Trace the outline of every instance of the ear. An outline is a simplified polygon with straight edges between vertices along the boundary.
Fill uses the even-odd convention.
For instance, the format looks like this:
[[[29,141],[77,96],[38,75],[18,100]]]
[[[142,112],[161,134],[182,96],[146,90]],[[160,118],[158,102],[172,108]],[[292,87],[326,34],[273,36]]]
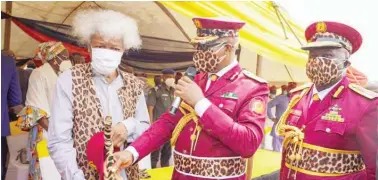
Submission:
[[[87,50],[88,49],[90,59],[92,59],[92,50],[91,46],[88,46]]]
[[[225,45],[225,52],[224,50],[225,54],[231,54],[232,53],[232,49],[233,49],[231,45],[230,44],[226,44],[228,45]]]
[[[351,62],[348,60],[344,62],[344,67],[347,68],[351,65]]]

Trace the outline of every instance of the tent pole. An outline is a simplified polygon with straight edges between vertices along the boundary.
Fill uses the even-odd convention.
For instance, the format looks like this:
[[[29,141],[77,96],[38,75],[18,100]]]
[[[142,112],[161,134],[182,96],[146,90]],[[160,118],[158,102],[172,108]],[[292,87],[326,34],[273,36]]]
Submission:
[[[6,20],[5,18],[5,22],[4,37],[4,48],[2,49],[6,50],[10,50],[10,46],[11,30],[11,18],[7,18]],[[6,1],[6,13],[10,15],[12,15],[12,1]]]
[[[238,48],[236,56],[237,54],[237,62],[240,62],[241,50],[241,46],[239,43]]]
[[[161,9],[172,21],[182,33],[189,42],[191,38],[188,35],[183,28],[178,22],[175,18],[163,4],[157,1],[154,1]]]
[[[262,56],[261,56],[257,54],[256,70],[255,74],[258,76],[261,76],[261,68]]]

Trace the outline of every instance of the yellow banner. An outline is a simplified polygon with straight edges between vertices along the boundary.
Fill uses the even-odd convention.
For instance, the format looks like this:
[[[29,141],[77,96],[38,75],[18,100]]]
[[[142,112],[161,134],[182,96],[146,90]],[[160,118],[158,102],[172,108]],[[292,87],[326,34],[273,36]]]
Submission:
[[[245,21],[247,23],[240,33],[242,47],[247,48],[256,53],[271,60],[273,60],[287,65],[304,67],[307,60],[307,53],[300,49],[301,46],[285,23],[283,19],[281,19],[286,31],[288,38],[285,38],[281,23],[271,2],[267,1],[231,2],[224,1],[210,2],[176,2],[166,1],[161,3],[171,10],[191,18],[196,17],[226,17],[233,18]],[[305,43],[304,30],[298,25],[294,23],[284,11],[281,8],[280,11],[285,18],[295,34],[300,39],[302,43]]]

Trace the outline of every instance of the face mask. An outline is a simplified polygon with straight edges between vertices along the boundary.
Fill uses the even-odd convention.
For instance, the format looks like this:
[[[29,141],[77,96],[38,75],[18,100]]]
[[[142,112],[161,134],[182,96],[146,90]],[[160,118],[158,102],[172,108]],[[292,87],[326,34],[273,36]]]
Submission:
[[[346,62],[345,61],[341,62],[342,63],[337,64],[334,59],[327,58],[323,57],[317,57],[313,59],[311,59],[307,62],[306,69],[306,73],[309,78],[315,85],[322,86],[327,85],[333,82],[341,76],[342,76],[344,71],[345,71],[345,68],[341,68],[338,66]]]
[[[213,49],[216,47],[203,51],[205,50],[198,50],[194,53],[193,58],[194,64],[197,70],[197,71],[204,72],[213,72],[216,70],[216,66],[225,59],[226,55],[223,56],[219,58],[218,59],[216,54],[226,45],[223,44],[218,50],[214,52]]]
[[[101,74],[102,75],[107,76],[115,71],[118,67],[120,63],[122,58],[123,52],[100,48],[92,48],[91,54],[91,58],[92,58],[91,64],[95,71]]]
[[[175,79],[173,78],[169,78],[165,80],[165,84],[169,87],[175,88]]]
[[[71,62],[67,60],[63,61],[62,62],[59,66],[59,73],[62,73],[67,70],[71,68],[72,66]]]

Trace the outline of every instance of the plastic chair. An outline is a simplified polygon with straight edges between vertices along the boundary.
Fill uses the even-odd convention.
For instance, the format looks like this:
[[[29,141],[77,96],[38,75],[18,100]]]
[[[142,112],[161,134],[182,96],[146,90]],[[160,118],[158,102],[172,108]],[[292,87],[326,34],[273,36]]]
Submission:
[[[29,166],[28,164],[23,164],[19,161],[21,160],[16,160],[18,155],[18,151],[26,147],[28,139],[28,134],[18,134],[20,135],[8,136],[7,139],[8,144],[10,157],[9,159],[9,163],[5,180],[28,180]]]

